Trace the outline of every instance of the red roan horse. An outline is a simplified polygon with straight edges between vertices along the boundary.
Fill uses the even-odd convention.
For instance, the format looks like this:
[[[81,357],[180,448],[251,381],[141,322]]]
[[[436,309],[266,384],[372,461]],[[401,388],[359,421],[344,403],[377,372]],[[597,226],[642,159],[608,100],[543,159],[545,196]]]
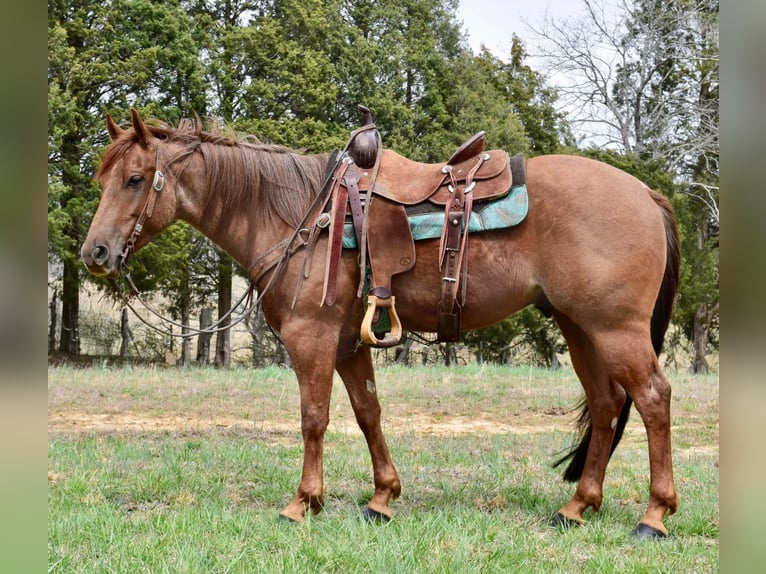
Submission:
[[[468,289],[462,312],[462,328],[468,330],[490,325],[532,303],[551,313],[564,335],[587,400],[581,415],[583,439],[564,460],[570,460],[564,478],[579,483],[573,497],[555,515],[554,522],[565,526],[582,524],[585,509],[600,509],[606,466],[625,426],[631,403],[635,403],[647,431],[651,481],[648,507],[633,534],[653,539],[667,535],[663,517],[676,511],[679,501],[673,481],[670,427],[670,387],[657,362],[677,286],[679,259],[677,227],[668,201],[631,176],[609,165],[580,157],[553,155],[531,158],[526,162],[529,216],[517,227],[473,235],[469,246]],[[225,250],[256,279],[257,270],[276,260],[310,208],[323,183],[329,155],[305,155],[277,146],[246,143],[210,134],[190,124],[176,130],[160,123],[146,123],[132,110],[132,129],[122,129],[108,116],[107,125],[112,144],[106,152],[97,176],[104,192],[80,254],[91,274],[117,278],[129,253],[140,248],[176,220],[185,220]],[[329,422],[329,408],[334,370],[341,376],[372,457],[375,492],[364,513],[368,518],[387,519],[393,515],[388,502],[400,496],[401,484],[381,430],[381,408],[376,394],[370,347],[357,345],[365,306],[356,293],[359,279],[358,251],[344,249],[337,280],[337,300],[333,306],[320,305],[328,234],[319,237],[306,279],[292,304],[304,257],[292,255],[257,279],[264,314],[287,348],[299,383],[304,451],[302,475],[295,498],[281,511],[281,516],[301,523],[307,510],[317,514],[323,506],[323,437]],[[435,333],[441,275],[437,267],[438,239],[417,242],[415,268],[393,279],[399,318],[405,330]],[[139,218],[143,229],[133,232]]]

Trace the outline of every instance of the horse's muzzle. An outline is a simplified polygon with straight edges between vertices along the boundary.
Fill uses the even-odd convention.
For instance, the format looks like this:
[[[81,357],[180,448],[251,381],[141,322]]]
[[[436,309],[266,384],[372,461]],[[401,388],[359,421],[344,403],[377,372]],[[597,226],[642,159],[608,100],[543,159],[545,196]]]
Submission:
[[[111,278],[116,278],[119,274],[119,257],[112,259],[112,252],[108,246],[102,243],[97,243],[93,246],[83,245],[81,252],[81,258],[89,272],[95,276]]]

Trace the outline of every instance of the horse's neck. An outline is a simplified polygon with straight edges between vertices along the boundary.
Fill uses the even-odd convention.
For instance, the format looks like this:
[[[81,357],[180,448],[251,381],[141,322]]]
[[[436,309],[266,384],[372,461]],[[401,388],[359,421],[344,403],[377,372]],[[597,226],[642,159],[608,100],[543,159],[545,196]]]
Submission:
[[[279,242],[282,235],[287,236],[288,232],[285,225],[278,221],[256,221],[249,218],[247,212],[234,213],[224,226],[220,222],[220,214],[222,210],[223,194],[214,189],[213,190],[194,190],[200,192],[190,201],[189,195],[179,211],[179,219],[186,221],[227,253],[243,268],[248,269],[273,244]],[[208,201],[208,194],[212,194],[212,201]],[[188,186],[184,191],[190,195]]]
[[[279,218],[260,209],[249,212],[243,209],[234,210],[224,205],[228,189],[215,189],[207,186],[202,157],[197,156],[181,175],[177,212],[178,218],[190,224],[226,252],[243,268],[248,269],[258,263],[278,244],[292,235],[295,229]],[[324,156],[302,156],[307,161],[316,161],[321,162]],[[264,200],[253,197],[252,203]],[[221,221],[221,214],[225,214],[226,221]],[[259,193],[264,194],[267,190],[261,189]]]

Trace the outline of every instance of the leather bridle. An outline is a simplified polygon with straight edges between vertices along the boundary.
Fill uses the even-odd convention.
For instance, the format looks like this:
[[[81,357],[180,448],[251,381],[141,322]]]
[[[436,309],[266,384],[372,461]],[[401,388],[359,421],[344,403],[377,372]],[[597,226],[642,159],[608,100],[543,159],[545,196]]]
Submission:
[[[252,311],[260,302],[262,294],[254,302],[253,295],[256,286],[252,281],[246,291],[229,311],[206,329],[198,329],[182,324],[162,315],[143,299],[131,276],[130,270],[127,263],[132,253],[148,219],[152,217],[157,199],[164,188],[166,179],[164,173],[160,168],[160,146],[158,142],[155,148],[155,172],[149,194],[123,250],[120,256],[119,267],[119,274],[127,283],[134,297],[153,315],[165,323],[181,328],[180,337],[189,337],[201,334],[212,334],[229,329],[248,318]],[[110,283],[126,305],[142,323],[154,330],[166,334],[173,334],[163,330],[150,323],[138,313],[117,283],[113,278]],[[226,323],[231,316],[244,302],[244,309],[240,316],[234,322]]]
[[[160,147],[158,143],[155,148],[155,169],[153,181],[147,199],[132,231],[120,256],[119,268],[120,274],[129,277],[129,271],[126,272],[127,268],[127,262],[131,254],[134,252],[136,243],[143,230],[146,220],[152,216],[156,201],[165,184],[165,176],[159,166],[160,154]]]

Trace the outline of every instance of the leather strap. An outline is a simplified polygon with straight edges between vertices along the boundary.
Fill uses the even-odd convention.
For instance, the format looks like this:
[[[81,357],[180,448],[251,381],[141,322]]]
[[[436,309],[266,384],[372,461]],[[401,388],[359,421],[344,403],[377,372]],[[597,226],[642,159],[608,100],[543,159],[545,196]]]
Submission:
[[[455,211],[462,210],[462,194],[457,188],[457,182],[451,166],[447,165],[442,168],[442,172],[448,175],[451,181],[448,188],[453,197],[449,201],[445,202],[445,210],[439,249],[439,269],[441,270],[444,264],[444,259],[446,255],[446,243],[449,233],[450,221],[449,217],[451,211]]]
[[[369,294],[373,295],[379,299],[389,299],[392,295],[391,291],[388,287],[382,286],[377,286],[379,287],[374,287],[370,289]]]
[[[152,216],[156,201],[159,194],[163,189],[165,184],[165,175],[160,169],[160,147],[158,143],[155,148],[155,172],[152,185],[144,205],[132,232],[126,242],[125,248],[121,254],[120,261],[120,266],[121,270],[127,269],[127,263],[129,258],[135,250],[136,243],[143,230],[146,220]]]
[[[440,243],[440,267],[443,271],[441,297],[438,308],[438,338],[442,341],[458,341],[460,336],[460,309],[465,302],[467,285],[467,248],[468,226],[473,206],[473,190],[475,186],[474,177],[479,168],[489,156],[485,154],[480,154],[477,162],[467,175],[464,189],[459,189],[451,166],[447,165],[442,169],[451,179],[449,189],[453,197],[446,205],[443,228]],[[459,289],[461,294],[460,301],[457,297]]]
[[[343,184],[347,187],[349,204],[351,211],[353,224],[358,246],[361,246],[361,238],[364,216],[362,199],[359,191],[358,184],[360,179],[360,175],[357,169],[351,166],[347,171],[343,179]]]
[[[441,307],[444,312],[451,312],[455,302],[459,278],[461,238],[461,234],[464,218],[464,211],[451,211],[448,216],[449,220],[446,232],[445,247],[442,282],[442,286]]]
[[[310,267],[313,257],[313,252],[321,232],[325,228],[330,224],[330,214],[325,212],[323,206],[320,215],[310,229],[305,249],[301,272],[298,278],[291,303],[291,309],[294,309],[298,296],[303,284],[304,280],[308,278]]]
[[[350,163],[351,159],[344,159],[338,171],[332,191],[332,203],[330,219],[329,240],[322,298],[320,305],[332,306],[335,302],[337,294],[337,278],[342,248],[343,229],[348,198],[348,189],[341,183]]]

